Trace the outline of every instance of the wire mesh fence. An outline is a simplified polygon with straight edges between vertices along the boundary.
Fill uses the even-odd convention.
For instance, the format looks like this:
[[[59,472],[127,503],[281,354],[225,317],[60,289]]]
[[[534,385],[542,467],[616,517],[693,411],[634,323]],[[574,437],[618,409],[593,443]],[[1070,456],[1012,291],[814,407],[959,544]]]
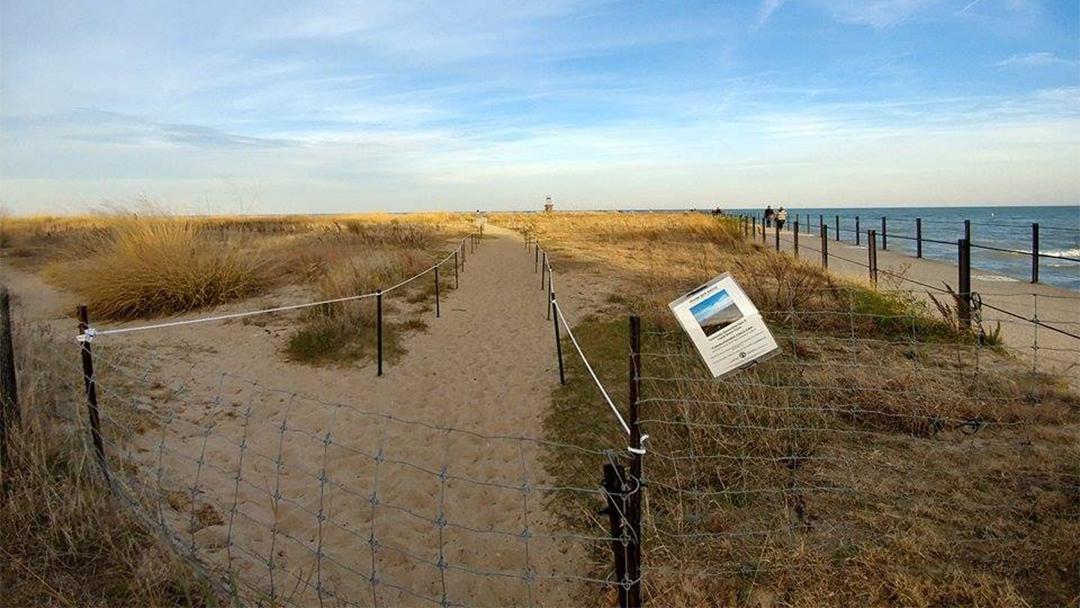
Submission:
[[[194,367],[180,373],[169,349],[129,349],[120,341],[94,340],[92,371],[77,360],[90,344],[74,345],[59,367],[38,352],[21,353],[25,365],[49,369],[74,404],[61,423],[77,427],[91,454],[96,436],[110,485],[121,501],[237,602],[256,605],[551,605],[614,601],[621,605],[694,605],[711,602],[872,604],[907,598],[945,603],[1056,605],[1075,594],[1080,512],[1080,452],[1075,441],[1080,401],[1070,375],[1024,358],[1031,349],[1003,342],[976,314],[970,331],[944,310],[927,307],[920,291],[852,286],[776,285],[762,312],[783,353],[721,381],[712,378],[684,333],[656,316],[632,322],[619,335],[615,355],[606,356],[559,303],[551,254],[533,241],[526,243],[553,331],[561,384],[585,387],[575,438],[489,433],[406,416],[362,393],[345,402],[260,383],[242,374]],[[91,385],[100,402],[95,434],[84,406]],[[486,408],[515,407],[511,395],[482,404]],[[1062,356],[1080,358],[1080,343],[1058,349]]]

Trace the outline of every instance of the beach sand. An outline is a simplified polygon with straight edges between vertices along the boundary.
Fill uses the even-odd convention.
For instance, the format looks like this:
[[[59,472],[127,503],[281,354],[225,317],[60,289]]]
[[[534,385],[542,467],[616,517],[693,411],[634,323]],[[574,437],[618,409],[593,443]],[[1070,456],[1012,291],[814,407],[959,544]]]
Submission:
[[[541,437],[541,421],[558,378],[550,320],[545,320],[545,296],[520,236],[490,225],[482,244],[468,259],[459,290],[444,294],[441,319],[427,313],[428,330],[404,337],[405,355],[377,378],[373,362],[339,367],[312,367],[286,362],[280,353],[300,312],[99,337],[94,341],[108,451],[139,463],[139,473],[129,478],[152,494],[162,493],[169,503],[156,515],[202,562],[234,570],[245,594],[267,594],[302,605],[354,603],[361,605],[565,605],[574,603],[585,575],[583,546],[565,538],[543,508],[546,475],[538,459],[544,447],[516,437]],[[63,316],[74,300],[31,275],[11,270],[6,277],[23,315],[54,326],[57,337],[75,337],[74,321]],[[115,412],[124,399],[169,421],[140,434]],[[302,301],[311,296],[298,289],[222,307],[218,313]],[[128,371],[110,375],[110,364]]]

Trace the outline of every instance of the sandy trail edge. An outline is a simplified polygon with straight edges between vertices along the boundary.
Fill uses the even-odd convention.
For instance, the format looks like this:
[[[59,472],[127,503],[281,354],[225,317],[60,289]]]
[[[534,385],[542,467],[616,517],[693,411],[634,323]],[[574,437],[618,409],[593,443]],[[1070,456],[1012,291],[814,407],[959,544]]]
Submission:
[[[459,290],[444,294],[441,319],[427,313],[428,330],[404,338],[405,356],[377,379],[373,364],[339,368],[301,366],[284,361],[279,354],[297,315],[277,315],[257,325],[233,321],[127,334],[95,340],[96,358],[152,370],[140,382],[102,386],[106,436],[133,435],[130,445],[114,440],[108,448],[142,464],[139,482],[171,498],[159,516],[208,564],[233,567],[247,585],[301,605],[318,605],[320,592],[329,604],[425,605],[445,600],[452,605],[569,605],[580,597],[585,549],[565,539],[544,537],[562,532],[544,511],[542,492],[524,493],[520,487],[542,485],[548,478],[539,462],[542,447],[516,440],[483,439],[370,415],[377,413],[490,435],[542,437],[541,422],[557,379],[551,323],[544,318],[544,293],[519,235],[490,225],[483,243],[468,259]],[[131,392],[141,407],[172,418],[169,424],[140,436],[109,409]],[[12,290],[32,289],[23,300],[39,303],[41,286],[30,275],[18,277]],[[59,337],[71,334],[70,319],[52,319]],[[224,308],[251,308],[250,302]],[[442,271],[452,280],[452,264]]]
[[[1036,314],[1044,322],[1075,334],[1080,326],[1080,307],[1077,292],[1042,283],[1033,284],[998,275],[972,267],[972,291],[980,293],[983,302],[1029,319]],[[1076,339],[985,307],[981,313],[989,329],[1000,323],[1003,341],[1015,351],[1020,359],[1038,369],[1068,376],[1075,382],[1080,380],[1080,344]],[[885,271],[941,288],[947,283],[955,288],[958,284],[957,265],[924,258],[914,258],[895,251],[878,249],[879,282],[882,286],[912,290],[929,303],[928,290],[915,283],[886,275]],[[867,264],[868,253],[864,234],[858,247],[851,242],[837,241],[830,232],[829,251],[829,270],[834,273],[869,283]],[[820,235],[800,232],[800,258],[820,264]],[[789,253],[794,252],[793,234],[786,228],[780,234],[780,249]],[[760,232],[751,239],[772,249],[775,245],[775,231],[770,229],[764,241]]]

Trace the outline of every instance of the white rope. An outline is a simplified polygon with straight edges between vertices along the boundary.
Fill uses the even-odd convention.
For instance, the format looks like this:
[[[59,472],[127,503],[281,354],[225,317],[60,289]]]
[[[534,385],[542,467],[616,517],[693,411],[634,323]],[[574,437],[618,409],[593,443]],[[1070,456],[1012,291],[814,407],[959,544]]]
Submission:
[[[233,319],[265,314],[295,310],[312,307],[376,297],[379,291],[352,296],[258,310],[233,313],[183,320],[130,327],[100,330],[93,328],[87,328],[86,332],[75,337],[78,342],[90,342],[97,336],[117,334],[146,330],[166,328]],[[459,245],[448,255],[435,265],[381,292],[384,294],[401,287],[432,271],[455,255],[464,245],[468,235],[459,241]]]
[[[627,434],[631,434],[630,428],[620,413],[589,363],[571,330],[556,300],[552,300],[556,313],[566,329],[566,331],[586,368],[606,401],[614,413],[619,422]]]

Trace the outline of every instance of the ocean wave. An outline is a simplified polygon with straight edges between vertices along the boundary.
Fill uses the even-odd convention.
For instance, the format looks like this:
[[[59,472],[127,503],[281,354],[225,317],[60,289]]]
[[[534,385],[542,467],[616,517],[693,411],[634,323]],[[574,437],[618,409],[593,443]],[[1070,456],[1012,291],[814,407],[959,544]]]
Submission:
[[[1039,252],[1048,255],[1070,257],[1080,257],[1080,248],[1073,248],[1069,249],[1053,250],[1043,251]]]

